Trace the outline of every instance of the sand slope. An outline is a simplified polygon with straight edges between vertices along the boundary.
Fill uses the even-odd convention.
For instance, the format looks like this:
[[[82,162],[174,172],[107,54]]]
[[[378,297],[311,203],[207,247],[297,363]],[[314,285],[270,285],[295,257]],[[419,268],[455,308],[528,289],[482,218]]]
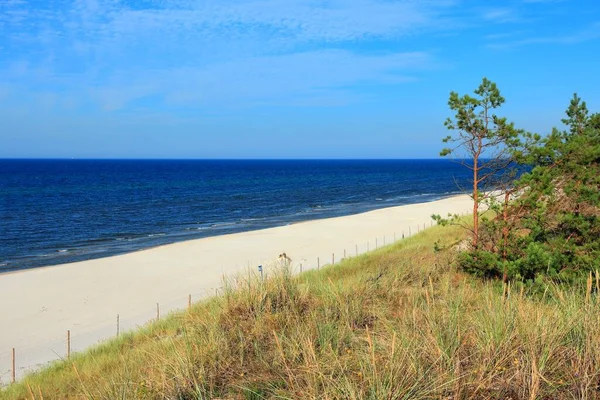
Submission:
[[[268,265],[283,251],[289,255],[296,271],[302,259],[304,269],[316,268],[318,257],[322,265],[331,263],[333,252],[338,262],[346,250],[348,256],[355,255],[357,245],[359,253],[374,249],[376,238],[379,246],[391,243],[395,234],[399,241],[403,231],[408,237],[409,227],[414,235],[418,226],[430,225],[430,215],[469,212],[473,204],[468,196],[457,196],[438,201],[383,209],[350,216],[312,221],[262,230],[188,241],[118,256],[0,275],[0,384],[10,381],[11,349],[16,347],[18,376],[46,362],[66,356],[66,331],[71,330],[72,351],[80,350],[116,334],[116,315],[120,316],[121,331],[132,329],[156,317],[156,303],[160,304],[161,314],[187,306],[188,294],[192,294],[194,301],[214,292],[221,284],[223,275],[230,276],[261,264]]]

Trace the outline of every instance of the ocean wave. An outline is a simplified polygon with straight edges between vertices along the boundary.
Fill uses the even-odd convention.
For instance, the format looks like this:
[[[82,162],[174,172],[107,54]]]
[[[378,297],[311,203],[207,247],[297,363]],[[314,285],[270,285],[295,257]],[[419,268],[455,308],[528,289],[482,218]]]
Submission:
[[[104,243],[108,242],[113,241],[113,238],[111,237],[104,237],[102,238],[94,238],[85,240],[84,242],[86,245],[89,244]]]
[[[239,224],[239,222],[223,222],[221,223],[214,223],[209,226],[212,228],[221,228],[234,226],[237,224]]]

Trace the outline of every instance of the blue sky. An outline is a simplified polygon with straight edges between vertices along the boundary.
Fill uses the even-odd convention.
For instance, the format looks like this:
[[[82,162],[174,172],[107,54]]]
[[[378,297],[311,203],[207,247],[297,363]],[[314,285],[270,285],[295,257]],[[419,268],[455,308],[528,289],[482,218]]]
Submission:
[[[520,127],[545,134],[558,123],[573,93],[577,92],[593,111],[600,111],[600,2],[593,0],[421,1],[367,0],[43,0],[0,0],[0,157],[154,158],[435,158],[442,146],[440,139],[447,134],[442,122],[450,114],[447,104],[449,91],[472,92],[484,75],[496,82],[508,101],[500,112]]]

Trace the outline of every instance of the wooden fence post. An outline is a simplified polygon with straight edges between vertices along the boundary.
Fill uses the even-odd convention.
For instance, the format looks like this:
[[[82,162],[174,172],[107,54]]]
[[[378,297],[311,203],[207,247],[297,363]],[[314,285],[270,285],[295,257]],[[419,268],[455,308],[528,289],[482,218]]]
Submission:
[[[12,348],[12,383],[14,384],[16,380],[16,361],[15,352],[15,348]]]
[[[120,317],[118,313],[117,316],[117,320],[116,329],[117,327],[116,336],[118,337],[120,333]]]
[[[71,358],[70,357],[71,351],[71,339],[70,330],[67,330],[67,359]]]
[[[158,321],[160,318],[160,316],[159,303],[156,303],[156,320]]]
[[[358,245],[355,245],[355,248],[356,256],[358,256]]]
[[[317,266],[319,270],[320,268],[320,259],[321,258],[317,257]]]
[[[333,252],[332,255],[332,265],[335,264],[335,256]]]
[[[190,293],[188,296],[188,309],[192,308],[191,307],[192,301],[192,296]]]

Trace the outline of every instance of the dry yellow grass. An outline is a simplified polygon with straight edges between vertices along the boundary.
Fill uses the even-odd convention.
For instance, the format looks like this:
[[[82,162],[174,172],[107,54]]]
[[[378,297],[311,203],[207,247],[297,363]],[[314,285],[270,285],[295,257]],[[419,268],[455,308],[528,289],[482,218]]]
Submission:
[[[66,398],[99,399],[441,399],[600,399],[600,314],[595,294],[586,296],[586,287],[565,289],[549,285],[545,294],[533,297],[519,287],[503,288],[500,283],[476,281],[452,268],[453,247],[465,234],[456,227],[436,227],[416,236],[363,256],[348,259],[334,266],[292,277],[285,269],[263,283],[256,276],[229,283],[223,295],[194,305],[190,311],[179,313],[132,334],[128,334],[30,376],[0,394],[5,399],[42,399]],[[441,244],[442,251],[433,251],[436,240]]]

